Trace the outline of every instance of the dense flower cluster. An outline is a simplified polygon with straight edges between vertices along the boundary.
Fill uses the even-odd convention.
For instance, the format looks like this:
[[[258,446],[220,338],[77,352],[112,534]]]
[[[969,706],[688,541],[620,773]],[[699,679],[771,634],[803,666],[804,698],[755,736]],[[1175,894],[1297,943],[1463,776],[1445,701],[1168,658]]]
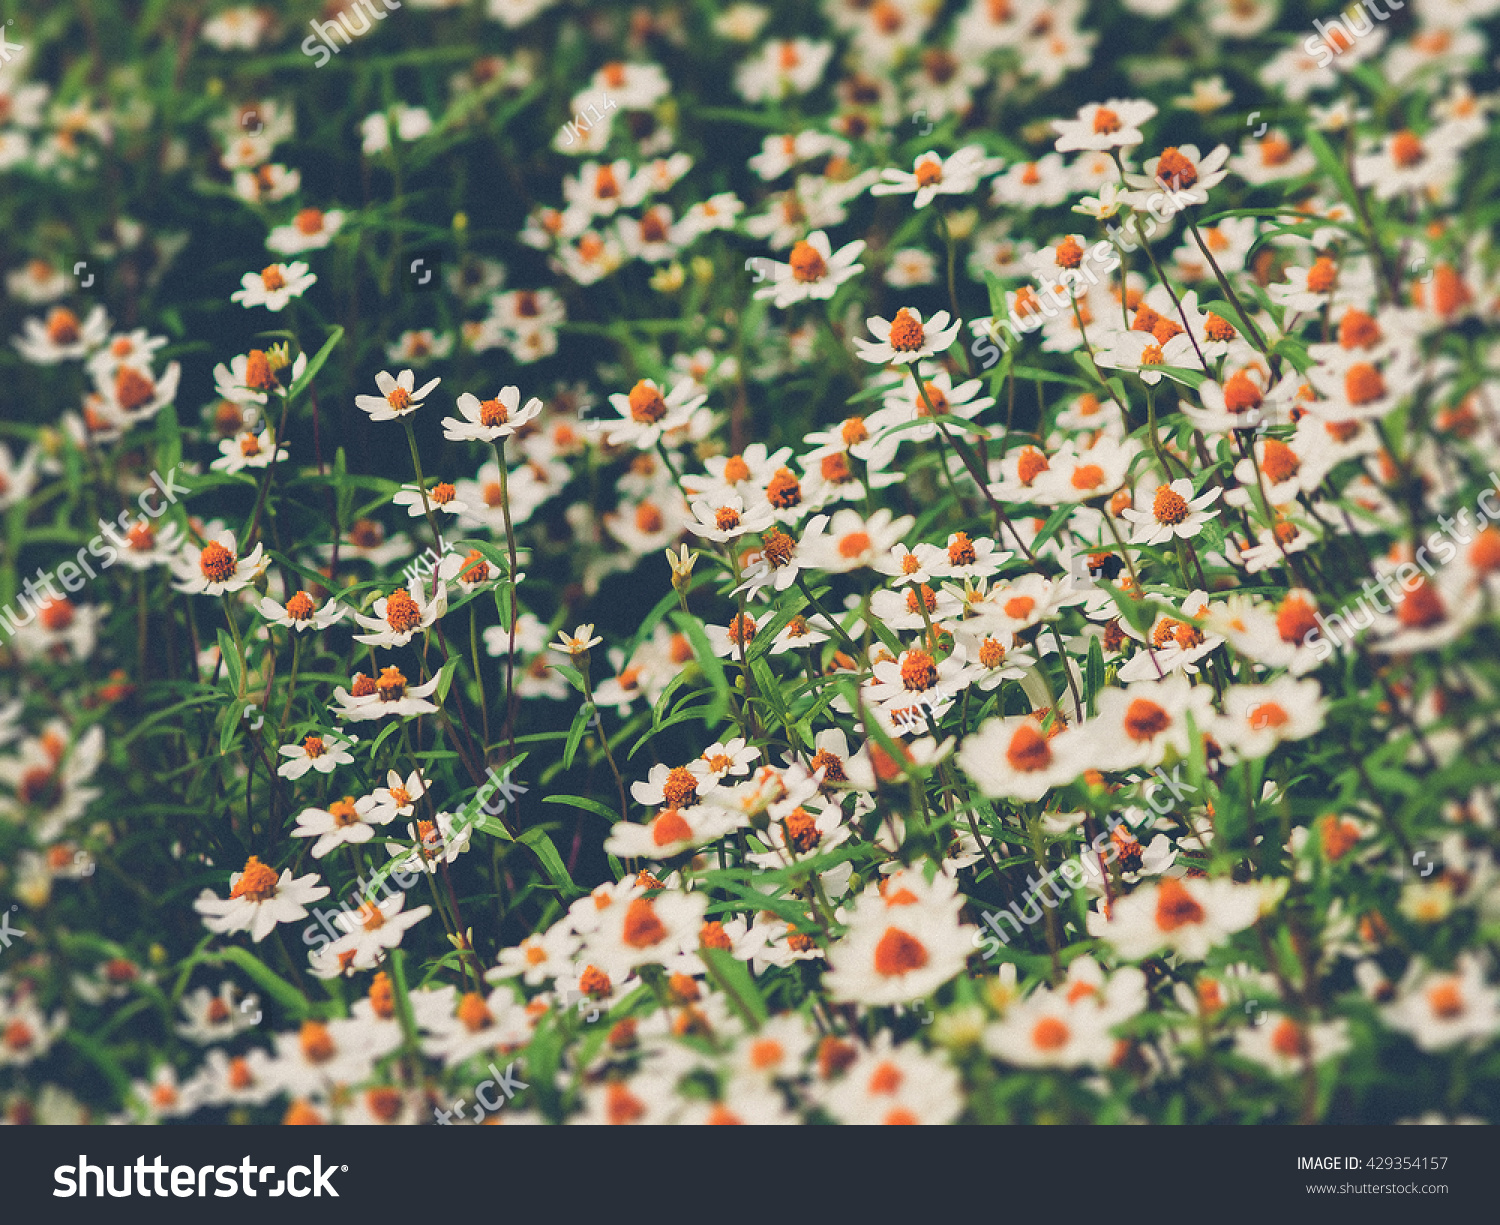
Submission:
[[[790,16],[759,5],[635,7],[487,0],[482,49],[457,73],[394,56],[390,42],[471,48],[475,17],[413,2],[316,71],[284,67],[301,28],[272,8],[232,7],[136,28],[137,54],[177,63],[177,78],[94,62],[67,4],[0,71],[6,413],[0,445],[0,894],[28,933],[0,950],[0,1090],[8,1119],[432,1123],[496,1061],[523,1069],[507,1121],[598,1123],[1357,1121],[1500,1116],[1500,877],[1497,873],[1500,553],[1500,254],[1493,249],[1492,0],[1413,0],[1388,26],[1307,30],[1275,0],[973,0],[957,5],[829,0]],[[165,471],[185,473],[185,491],[149,510]]]

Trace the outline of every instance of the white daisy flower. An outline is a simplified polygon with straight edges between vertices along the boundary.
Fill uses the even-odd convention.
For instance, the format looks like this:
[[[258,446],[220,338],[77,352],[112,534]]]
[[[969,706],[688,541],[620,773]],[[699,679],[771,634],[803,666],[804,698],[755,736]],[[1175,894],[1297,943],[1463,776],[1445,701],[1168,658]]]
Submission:
[[[233,300],[247,308],[263,306],[274,312],[279,312],[294,298],[299,297],[319,278],[310,271],[308,265],[299,261],[288,264],[272,263],[259,272],[246,272],[241,279],[242,288],[229,296]]]

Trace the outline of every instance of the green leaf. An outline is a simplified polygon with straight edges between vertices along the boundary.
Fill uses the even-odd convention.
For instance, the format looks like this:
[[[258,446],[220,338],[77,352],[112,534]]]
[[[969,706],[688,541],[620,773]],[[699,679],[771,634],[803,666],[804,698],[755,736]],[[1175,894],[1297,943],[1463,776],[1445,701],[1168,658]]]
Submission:
[[[619,819],[619,814],[609,807],[598,801],[586,797],[564,794],[556,794],[543,797],[543,802],[557,803],[591,812],[604,818],[612,824]]]
[[[593,711],[593,704],[585,702],[578,710],[571,725],[563,755],[563,769],[570,769],[578,747],[586,730]]]
[[[1156,371],[1172,381],[1195,390],[1210,377],[1201,370],[1195,370],[1190,368],[1161,365],[1153,367]]]
[[[62,1035],[63,1041],[72,1046],[98,1067],[110,1082],[117,1096],[123,1100],[129,1099],[131,1092],[131,1081],[125,1070],[104,1045],[79,1032],[76,1027],[70,1027]]]
[[[529,846],[537,856],[544,870],[554,885],[566,895],[582,892],[572,881],[557,850],[550,837],[543,829],[534,826],[524,831],[516,840]]]
[[[340,445],[336,451],[333,467],[333,478],[336,491],[336,502],[338,523],[346,527],[353,521],[352,513],[355,490],[347,478],[347,460],[344,448]]]
[[[1092,637],[1086,662],[1085,691],[1088,713],[1091,718],[1097,714],[1097,696],[1104,686],[1104,664],[1100,637]]]
[[[750,668],[763,698],[768,702],[779,720],[785,725],[790,721],[780,688],[780,684],[764,658],[757,658],[750,661]]]
[[[243,695],[242,675],[239,654],[234,639],[226,630],[221,629],[216,632],[221,655],[232,690],[237,695]]]
[[[746,1022],[757,1029],[766,1021],[768,1014],[766,1006],[745,964],[723,949],[699,949],[699,954],[714,979]]]
[[[287,394],[289,400],[293,399],[309,386],[328,359],[334,349],[343,337],[344,331],[343,326],[335,326],[327,339],[318,352],[309,362],[302,375],[296,380]]]
[[[260,959],[248,950],[238,946],[231,946],[223,950],[214,960],[230,962],[241,969],[260,987],[291,1013],[294,1018],[300,1020],[312,1014],[312,1008],[305,996],[290,983],[281,978],[265,966]]]
[[[1049,517],[1043,529],[1038,535],[1032,544],[1033,553],[1039,551],[1046,543],[1061,527],[1075,508],[1072,504],[1065,504],[1056,508]]]
[[[1053,382],[1088,389],[1096,385],[1093,379],[1084,379],[1036,368],[1016,366],[1013,371],[1017,377],[1024,377],[1045,382]]]
[[[758,625],[757,631],[746,652],[747,661],[754,661],[765,655],[771,648],[777,635],[792,619],[808,607],[808,600],[799,590],[788,590],[778,602],[779,607],[775,616],[769,623]]]
[[[169,404],[163,407],[157,415],[156,424],[158,470],[164,472],[176,467],[180,463],[182,454],[180,429],[174,405]]]
[[[700,622],[679,610],[671,612],[671,619],[688,638],[700,667],[712,686],[714,693],[713,701],[704,714],[705,723],[712,728],[722,721],[728,711],[730,690],[722,662],[714,653]]]
[[[901,381],[895,381],[868,388],[847,398],[845,402],[851,404],[862,402],[880,397],[900,388],[905,384]]]
[[[1310,125],[1305,133],[1308,144],[1324,174],[1334,181],[1343,200],[1353,208],[1356,203],[1355,190],[1342,161],[1335,153],[1322,134]]]
[[[653,730],[659,728],[660,722],[668,707],[669,701],[678,688],[687,682],[689,675],[685,672],[678,672],[666,685],[653,708],[652,715],[652,722]]]
[[[221,712],[222,721],[220,728],[219,752],[221,756],[227,754],[236,738],[240,723],[240,719],[236,717],[237,711],[233,708],[226,707]]]

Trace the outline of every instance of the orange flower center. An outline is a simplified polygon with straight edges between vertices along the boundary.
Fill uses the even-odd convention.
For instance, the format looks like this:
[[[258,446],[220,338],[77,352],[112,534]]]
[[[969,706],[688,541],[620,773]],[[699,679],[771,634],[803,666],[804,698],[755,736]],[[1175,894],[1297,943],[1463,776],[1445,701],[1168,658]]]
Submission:
[[[926,966],[929,960],[928,952],[920,940],[901,929],[889,927],[876,946],[874,964],[877,973],[885,977],[901,975]]]
[[[1306,1031],[1293,1020],[1286,1018],[1278,1023],[1271,1036],[1271,1046],[1277,1053],[1287,1058],[1300,1058],[1310,1053],[1311,1047]]]
[[[1350,307],[1339,322],[1338,337],[1339,343],[1344,349],[1371,348],[1382,340],[1382,332],[1376,320],[1366,312]]]
[[[942,181],[943,174],[941,162],[929,159],[919,162],[915,168],[915,181],[919,187],[927,187]]]
[[[612,982],[608,974],[593,965],[587,965],[579,978],[579,990],[584,994],[592,998],[601,998],[609,995],[613,988]]]
[[[1266,166],[1277,166],[1285,164],[1292,156],[1292,145],[1283,138],[1275,137],[1268,137],[1260,143],[1259,148],[1262,164]]]
[[[728,636],[731,642],[738,646],[748,645],[754,638],[757,632],[757,627],[753,618],[747,613],[742,615],[738,614],[731,619],[728,628]]]
[[[1211,311],[1207,313],[1205,324],[1205,334],[1210,341],[1219,342],[1233,341],[1237,335],[1236,329],[1226,321]]]
[[[1308,634],[1318,625],[1314,609],[1308,602],[1297,596],[1289,596],[1282,604],[1277,614],[1276,623],[1278,636],[1283,642],[1294,643],[1303,642]]]
[[[668,937],[669,932],[656,913],[652,901],[646,898],[637,898],[630,903],[627,909],[623,929],[623,941],[633,948],[644,949],[660,943]]]
[[[1157,163],[1156,178],[1176,190],[1191,188],[1198,181],[1198,171],[1193,162],[1185,156],[1175,147],[1168,147],[1161,155]]]
[[[420,624],[422,615],[419,607],[409,593],[403,589],[398,589],[387,599],[385,619],[395,633],[408,633]]]
[[[395,665],[382,668],[381,675],[375,683],[375,688],[381,700],[386,702],[399,701],[404,694],[408,683],[403,673]]]
[[[1500,530],[1489,526],[1477,535],[1469,551],[1469,562],[1477,570],[1486,574],[1500,569]]]
[[[950,564],[954,566],[965,566],[974,564],[977,556],[972,542],[966,533],[960,531],[954,534],[953,538],[948,547],[947,551]]]
[[[889,340],[891,347],[898,352],[911,352],[921,349],[925,341],[925,333],[921,324],[908,309],[903,307],[899,309],[890,329]]]
[[[797,241],[788,257],[793,277],[797,282],[810,283],[819,281],[827,275],[827,265],[818,250],[806,241]]]
[[[1433,587],[1424,579],[1419,579],[1418,585],[1412,590],[1407,592],[1397,610],[1398,621],[1407,628],[1426,628],[1442,622],[1446,617],[1446,610],[1443,602]]]
[[[1257,729],[1278,729],[1288,724],[1291,720],[1290,716],[1280,704],[1268,701],[1253,708],[1248,712],[1247,718],[1251,727]]]
[[[469,551],[466,555],[464,564],[459,572],[458,577],[461,582],[471,584],[484,582],[489,576],[489,565],[477,549]]]
[[[915,410],[918,416],[942,415],[949,411],[949,403],[945,394],[935,383],[924,381],[924,393],[920,390],[914,402]]]
[[[697,795],[698,779],[687,767],[676,767],[669,772],[663,786],[664,801],[671,808],[675,809],[692,803]]]
[[[1239,371],[1226,381],[1223,386],[1223,396],[1226,409],[1231,413],[1240,414],[1259,407],[1263,401],[1263,395],[1256,381],[1245,371]]]
[[[131,367],[124,366],[117,371],[114,383],[114,396],[121,408],[128,412],[134,411],[149,403],[156,393],[156,386],[153,380]]]
[[[468,992],[462,998],[456,1010],[455,1017],[471,1032],[477,1032],[488,1027],[494,1023],[494,1019],[481,995],[476,992]]]
[[[1011,597],[1003,606],[1003,610],[1006,616],[1016,620],[1022,620],[1029,616],[1035,608],[1035,599],[1029,596],[1022,595]]]
[[[1153,516],[1160,523],[1166,525],[1177,525],[1185,521],[1189,513],[1189,506],[1185,499],[1166,485],[1158,486],[1153,505]]]
[[[774,568],[779,568],[789,562],[795,547],[795,541],[789,534],[773,527],[762,535],[762,551],[768,562]]]
[[[1099,106],[1095,112],[1092,125],[1095,135],[1111,135],[1121,130],[1123,126],[1122,121],[1117,113],[1107,107]]]
[[[1160,705],[1148,699],[1136,697],[1128,706],[1124,721],[1124,729],[1130,738],[1137,741],[1148,741],[1171,726],[1172,720],[1168,712]]]
[[[81,333],[79,320],[73,312],[63,307],[56,307],[49,313],[46,330],[49,339],[53,344],[58,346],[74,344],[80,339]]]
[[[659,244],[665,242],[669,236],[667,226],[660,211],[654,209],[647,212],[642,219],[640,231],[643,242],[651,244]]]
[[[1098,488],[1106,480],[1106,474],[1100,466],[1092,464],[1086,464],[1078,466],[1074,471],[1071,478],[1072,487],[1081,491],[1086,491]]]
[[[783,820],[786,843],[799,853],[806,853],[818,844],[822,835],[817,828],[815,818],[803,808],[799,806]]]
[[[1268,437],[1265,441],[1261,462],[1263,470],[1273,483],[1282,483],[1294,477],[1300,469],[1300,461],[1294,451],[1286,444],[1276,439]]]
[[[200,570],[208,581],[219,583],[227,582],[234,574],[237,566],[237,559],[235,553],[217,542],[210,542],[200,553]]]
[[[653,424],[663,419],[667,413],[667,406],[659,390],[645,380],[641,380],[633,387],[628,396],[629,408],[632,419],[641,424]]]
[[[1185,925],[1202,923],[1204,919],[1204,910],[1182,884],[1174,878],[1168,877],[1162,883],[1158,892],[1155,921],[1161,931],[1172,931]]]
[[[1035,726],[1029,723],[1021,726],[1013,735],[1006,753],[1007,760],[1013,769],[1022,772],[1033,772],[1045,769],[1051,764],[1053,756],[1046,739]]]
[[[398,413],[406,411],[412,406],[412,396],[404,387],[397,385],[390,390],[386,397],[387,403],[392,410]]]
[[[281,266],[273,264],[262,270],[261,277],[265,291],[272,292],[285,288],[286,282]]]
[[[486,428],[493,428],[506,424],[509,418],[508,409],[497,399],[490,399],[482,402],[480,406],[480,424]]]
[[[848,534],[841,539],[838,546],[838,550],[841,556],[847,559],[859,558],[872,547],[872,541],[868,534],[862,531]]]
[[[274,896],[277,891],[279,876],[276,870],[262,863],[255,855],[248,858],[244,871],[232,888],[230,894],[230,900],[245,898],[253,902],[263,902]]]
[[[1430,989],[1427,994],[1429,1004],[1436,1016],[1445,1019],[1453,1019],[1463,1014],[1465,1010],[1465,1003],[1456,982],[1445,982]]]
[[[1374,366],[1367,363],[1357,363],[1346,371],[1344,381],[1346,397],[1351,405],[1359,406],[1377,401],[1385,396],[1387,391],[1382,375]]]
[[[824,772],[824,783],[847,781],[847,775],[844,769],[842,759],[836,754],[827,749],[817,751],[811,760],[811,768],[815,771],[821,768]]]
[[[1399,167],[1409,168],[1421,163],[1426,155],[1422,143],[1416,135],[1407,129],[1399,132],[1392,138],[1390,150],[1392,158]]]
[[[606,1114],[610,1125],[627,1125],[637,1122],[647,1114],[647,1107],[639,1098],[635,1097],[623,1083],[613,1082],[608,1085],[606,1096]]]
[[[1327,814],[1320,823],[1320,831],[1323,848],[1330,861],[1336,861],[1344,857],[1359,841],[1359,829],[1353,822],[1341,821],[1335,814]]]
[[[907,691],[920,692],[930,689],[938,683],[938,668],[932,656],[924,650],[914,649],[906,653],[900,668],[900,673],[904,687]]]
[[[703,948],[712,948],[726,951],[732,949],[732,942],[725,931],[721,922],[715,920],[705,922],[700,929],[699,938],[699,946]]]
[[[782,467],[777,470],[768,484],[766,491],[768,501],[777,509],[789,509],[799,504],[801,500],[800,482],[788,468]]]
[[[846,456],[844,452],[833,452],[823,457],[820,467],[822,478],[831,483],[838,484],[847,483],[854,479],[853,474],[849,467]]]
[[[1067,269],[1075,269],[1081,265],[1084,253],[1082,248],[1073,237],[1067,236],[1055,247],[1055,260],[1058,266]]]
[[[1033,1044],[1038,1049],[1051,1051],[1060,1049],[1067,1044],[1071,1036],[1069,1028],[1063,1021],[1053,1017],[1044,1017],[1034,1027],[1031,1036]]]
[[[298,231],[307,236],[317,235],[322,232],[324,214],[320,209],[308,207],[301,210],[297,213],[294,223]]]
[[[1024,448],[1018,458],[1017,471],[1018,478],[1023,485],[1029,486],[1038,475],[1050,467],[1044,454],[1036,448],[1028,446]]]
[[[40,606],[40,619],[45,628],[54,632],[59,632],[69,627],[73,622],[75,614],[73,605],[65,597],[53,600],[49,600]]]
[[[1326,256],[1319,256],[1308,271],[1306,284],[1309,292],[1319,294],[1328,293],[1334,285],[1338,271],[1332,259]]]
[[[674,806],[661,814],[652,824],[652,841],[655,846],[662,847],[678,842],[692,841],[693,831],[691,827]]]

